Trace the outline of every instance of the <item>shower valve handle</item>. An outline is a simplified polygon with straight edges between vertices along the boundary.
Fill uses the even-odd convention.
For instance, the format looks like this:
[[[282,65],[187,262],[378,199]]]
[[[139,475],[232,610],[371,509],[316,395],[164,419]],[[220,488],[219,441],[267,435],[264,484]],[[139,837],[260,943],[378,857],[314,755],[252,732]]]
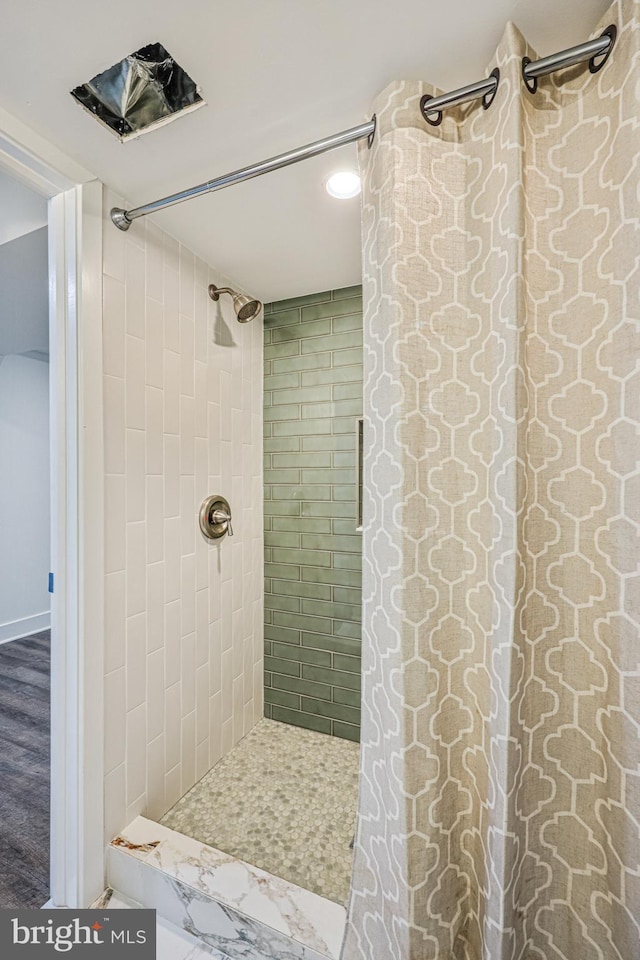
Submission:
[[[230,512],[227,512],[223,509],[218,508],[213,510],[211,513],[211,519],[214,524],[227,524],[228,528],[228,535],[233,537],[233,532],[231,520],[232,520]]]

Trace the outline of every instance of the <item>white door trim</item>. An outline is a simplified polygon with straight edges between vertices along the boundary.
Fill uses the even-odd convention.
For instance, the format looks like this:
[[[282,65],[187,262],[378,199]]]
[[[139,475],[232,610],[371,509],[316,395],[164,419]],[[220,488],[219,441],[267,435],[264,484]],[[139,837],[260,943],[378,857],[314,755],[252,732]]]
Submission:
[[[52,515],[58,518],[57,529],[52,530],[52,569],[55,575],[52,602],[52,633],[56,639],[52,651],[52,689],[51,900],[54,906],[85,907],[104,889],[103,788],[103,723],[104,525],[102,396],[102,187],[97,181],[75,186],[50,200],[51,321],[52,421]]]
[[[52,598],[51,733],[51,857],[50,906],[85,907],[104,889],[103,784],[104,502],[103,487],[102,334],[102,186],[79,167],[17,121],[0,111],[0,166],[49,199],[49,250],[52,572],[55,578]]]

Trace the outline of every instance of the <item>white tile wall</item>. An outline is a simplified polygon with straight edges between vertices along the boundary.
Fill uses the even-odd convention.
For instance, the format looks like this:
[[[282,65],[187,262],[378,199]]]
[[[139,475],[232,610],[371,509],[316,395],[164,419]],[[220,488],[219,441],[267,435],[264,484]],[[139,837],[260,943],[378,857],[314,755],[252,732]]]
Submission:
[[[110,839],[139,814],[157,819],[262,717],[262,589],[262,320],[238,325],[229,298],[213,304],[206,293],[209,282],[225,285],[225,279],[150,222],[138,221],[127,234],[114,229],[107,212],[123,200],[107,192],[105,199],[104,245],[104,342],[106,502],[106,743],[106,840]],[[234,537],[210,545],[198,531],[200,501],[213,492],[226,496],[232,506]]]

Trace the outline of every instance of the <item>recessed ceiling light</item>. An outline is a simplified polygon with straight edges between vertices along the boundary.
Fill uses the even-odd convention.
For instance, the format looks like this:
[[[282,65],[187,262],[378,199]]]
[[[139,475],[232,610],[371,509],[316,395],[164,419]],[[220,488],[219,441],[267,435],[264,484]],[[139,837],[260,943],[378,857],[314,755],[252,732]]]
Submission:
[[[326,188],[328,193],[332,196],[339,199],[349,199],[358,195],[361,191],[361,183],[360,176],[355,171],[339,171],[330,176],[326,182]]]

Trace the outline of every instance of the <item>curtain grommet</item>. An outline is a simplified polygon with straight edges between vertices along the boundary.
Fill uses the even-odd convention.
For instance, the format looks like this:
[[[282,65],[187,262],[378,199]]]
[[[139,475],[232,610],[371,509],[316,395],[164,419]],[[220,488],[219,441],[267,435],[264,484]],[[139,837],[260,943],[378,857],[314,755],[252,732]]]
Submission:
[[[442,122],[443,116],[443,112],[439,111],[433,115],[429,115],[426,108],[427,102],[433,99],[433,96],[424,94],[420,101],[420,110],[423,117],[431,126],[439,126]]]
[[[486,110],[490,107],[496,97],[500,81],[500,70],[496,67],[491,72],[489,76],[496,78],[496,83],[494,89],[489,93],[483,95],[482,102],[483,109]]]
[[[373,145],[377,126],[377,119],[376,114],[373,114],[372,118],[371,118],[374,124],[374,128],[367,138],[367,143],[368,149],[371,149]]]
[[[608,48],[604,54],[600,54],[599,57],[592,57],[589,61],[589,69],[592,74],[599,72],[604,66],[608,60],[613,50],[617,36],[617,29],[615,25],[611,23],[603,32],[600,36],[603,37],[608,36],[612,40]],[[599,59],[598,63],[595,62]]]
[[[537,77],[529,78],[526,76],[525,69],[530,62],[531,64],[531,58],[525,56],[522,60],[522,78],[527,90],[532,94],[536,94],[538,87],[538,81]]]

